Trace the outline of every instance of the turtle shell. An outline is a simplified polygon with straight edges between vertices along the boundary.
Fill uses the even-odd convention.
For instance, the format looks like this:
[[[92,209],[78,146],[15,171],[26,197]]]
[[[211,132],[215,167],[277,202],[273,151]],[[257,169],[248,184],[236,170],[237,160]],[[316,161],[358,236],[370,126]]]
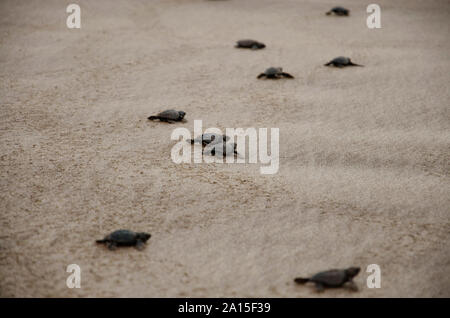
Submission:
[[[234,142],[226,143],[221,142],[219,143],[215,143],[207,145],[204,150],[204,154],[224,157],[230,155],[234,155],[235,153],[236,145]]]
[[[260,48],[264,48],[265,46],[265,44],[259,42],[251,39],[245,39],[237,41],[237,45],[238,47],[247,48],[251,48],[255,47]]]
[[[333,11],[335,14],[340,15],[347,15],[349,12],[349,10],[342,7],[335,7],[330,11]]]
[[[168,110],[166,110],[158,114],[159,117],[162,118],[169,120],[173,120],[175,121],[184,119],[185,113],[181,111],[177,111],[172,109]]]
[[[332,60],[332,62],[336,64],[347,65],[350,63],[350,59],[347,57],[339,56],[341,57],[337,57]]]
[[[111,241],[116,243],[120,245],[131,245],[136,243],[137,237],[137,233],[134,232],[129,230],[117,230],[105,237],[105,240]]]
[[[194,143],[202,143],[204,144],[217,143],[229,140],[230,137],[215,133],[205,133],[200,136],[194,139],[193,140]]]
[[[282,68],[280,67],[269,67],[271,68],[266,69],[265,74],[269,76],[273,76],[281,73],[282,72]]]
[[[243,39],[245,40],[241,40],[237,41],[237,44],[242,47],[250,47],[255,44],[257,43],[257,41],[249,39]]]
[[[346,270],[333,269],[331,270],[330,270],[318,273],[311,277],[311,281],[319,283],[329,287],[339,287],[343,285],[348,279],[347,275],[345,271]]]

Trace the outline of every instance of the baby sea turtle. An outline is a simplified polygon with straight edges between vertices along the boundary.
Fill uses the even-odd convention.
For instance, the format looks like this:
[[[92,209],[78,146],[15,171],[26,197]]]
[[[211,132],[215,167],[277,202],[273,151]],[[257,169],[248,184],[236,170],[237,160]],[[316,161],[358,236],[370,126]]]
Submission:
[[[254,40],[248,39],[243,39],[245,40],[241,40],[237,41],[236,48],[248,48],[253,50],[262,49],[266,47],[266,45],[265,44]]]
[[[182,121],[184,117],[187,114],[183,111],[178,111],[171,109],[170,110],[166,110],[154,116],[151,116],[147,118],[150,120],[154,120],[158,119],[163,122],[166,122],[171,123],[177,121]]]
[[[329,62],[325,64],[325,66],[329,66],[332,65],[336,67],[340,67],[340,68],[348,66],[362,66],[364,65],[359,65],[354,63],[347,57],[340,56],[335,58]]]
[[[280,67],[271,67],[267,69],[266,70],[265,72],[260,74],[257,78],[259,79],[264,77],[270,79],[278,79],[282,77],[291,78],[295,78],[290,74],[282,71],[284,70]]]
[[[226,142],[230,139],[230,137],[223,135],[215,133],[206,133],[194,139],[189,139],[192,144],[196,143],[200,143],[204,146],[211,143]]]
[[[218,143],[214,143],[207,145],[204,149],[203,154],[208,155],[214,156],[225,157],[231,155],[238,155],[237,150],[237,146],[238,145],[233,142],[222,142]]]
[[[348,16],[349,14],[349,10],[342,7],[335,7],[330,10],[330,11],[325,14],[330,15],[333,13],[338,16]]]
[[[352,279],[359,273],[360,269],[359,267],[352,267],[345,269],[334,269],[326,271],[320,272],[316,274],[310,278],[295,278],[294,281],[298,284],[304,284],[308,282],[314,282],[317,291],[322,291],[326,288],[336,288],[341,287],[345,284],[348,283],[352,290],[357,290],[357,287],[354,283]]]
[[[96,243],[102,244],[106,244],[107,247],[111,250],[115,250],[117,246],[135,246],[138,250],[142,250],[146,241],[152,236],[148,233],[142,232],[135,232],[128,230],[118,230],[111,233],[101,240],[97,240]]]

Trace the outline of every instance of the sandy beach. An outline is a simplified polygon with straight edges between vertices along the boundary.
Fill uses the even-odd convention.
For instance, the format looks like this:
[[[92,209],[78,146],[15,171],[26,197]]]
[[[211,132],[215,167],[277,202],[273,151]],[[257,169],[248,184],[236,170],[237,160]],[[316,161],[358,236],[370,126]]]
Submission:
[[[81,8],[81,29],[67,29],[66,1],[1,0],[0,11],[0,297],[450,297],[450,3],[446,0],[380,0],[382,29],[369,29],[366,25],[366,2],[357,0],[223,0],[75,1]],[[202,119],[204,127],[280,128],[280,164],[278,174],[262,175],[259,164],[176,164],[171,160],[172,130],[182,126],[193,132],[193,121]],[[339,289],[316,293],[312,285],[298,286],[292,279],[332,268],[341,268],[359,265],[361,272],[355,279],[359,292]],[[120,228],[152,233],[144,251],[124,247],[113,252],[94,241]],[[170,108],[186,111],[186,123],[169,124],[149,121],[146,117]],[[270,66],[281,66],[296,79],[259,80],[255,77]],[[381,267],[381,288],[368,289],[366,267],[372,263]],[[81,269],[81,289],[66,287],[68,264],[78,264]],[[265,42],[266,49],[254,51],[233,48],[236,41],[247,37]],[[331,68],[322,64],[342,54],[365,67]],[[325,12],[337,4],[351,9],[350,17],[325,16]]]

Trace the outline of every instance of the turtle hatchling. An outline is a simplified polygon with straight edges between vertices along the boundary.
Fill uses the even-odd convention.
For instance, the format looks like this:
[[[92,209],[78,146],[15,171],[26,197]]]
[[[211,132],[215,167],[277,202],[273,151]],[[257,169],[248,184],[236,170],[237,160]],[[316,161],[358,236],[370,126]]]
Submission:
[[[353,278],[359,273],[360,269],[359,267],[352,267],[345,269],[334,269],[326,271],[320,272],[316,274],[309,278],[294,278],[295,283],[300,284],[304,284],[308,282],[313,282],[315,285],[317,291],[322,291],[326,288],[335,288],[342,287],[344,284],[348,284],[352,290],[356,291],[357,287],[353,281]]]
[[[186,113],[183,111],[178,111],[170,109],[171,110],[166,110],[154,116],[151,116],[147,118],[150,120],[154,120],[158,119],[163,122],[166,122],[171,123],[177,121],[181,121],[183,120]]]
[[[135,246],[139,250],[143,250],[145,243],[151,236],[150,234],[143,232],[135,232],[128,230],[118,230],[111,233],[101,240],[97,240],[96,243],[102,244],[106,244],[107,247],[111,250],[115,250],[119,246]]]
[[[362,65],[356,64],[352,62],[350,58],[341,56],[335,58],[329,62],[324,65],[327,66],[333,66],[343,68],[341,67],[352,66],[364,66]]]
[[[225,157],[231,155],[238,155],[237,150],[237,146],[238,145],[233,142],[226,143],[222,142],[218,143],[214,143],[207,145],[204,149],[203,154],[208,155],[221,157]]]
[[[284,72],[283,71],[282,67],[271,67],[267,69],[265,69],[267,70],[256,77],[259,79],[263,78],[274,79],[278,79],[283,77],[290,78],[294,78],[291,74]]]
[[[333,8],[328,12],[325,14],[330,15],[333,13],[338,16],[348,16],[349,14],[349,10],[338,6]]]
[[[261,49],[265,48],[266,46],[265,44],[254,40],[248,39],[243,39],[245,40],[241,40],[237,41],[236,48],[246,48],[254,50]]]
[[[194,139],[189,139],[192,144],[196,143],[200,143],[204,146],[211,143],[226,142],[230,139],[230,137],[223,135],[215,133],[205,133],[200,136]]]

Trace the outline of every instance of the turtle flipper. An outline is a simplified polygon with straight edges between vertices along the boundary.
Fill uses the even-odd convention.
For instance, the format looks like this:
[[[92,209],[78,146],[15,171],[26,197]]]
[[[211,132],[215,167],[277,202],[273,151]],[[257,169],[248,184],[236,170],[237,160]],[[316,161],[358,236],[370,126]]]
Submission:
[[[259,79],[260,79],[264,77],[266,77],[268,76],[264,73],[262,73],[256,77]]]
[[[357,66],[362,67],[365,65],[362,65],[356,64],[350,61],[349,64],[351,66]]]
[[[324,66],[329,66],[334,63],[330,62],[327,62],[329,63],[324,64]]]
[[[315,288],[317,292],[323,292],[325,289],[324,285],[320,283],[316,282],[315,284]]]
[[[298,277],[300,278],[295,278],[294,281],[295,283],[300,284],[304,284],[310,281],[310,279],[308,278],[304,278]]]
[[[171,124],[172,124],[175,122],[171,120],[166,118],[160,118],[158,119],[162,122],[165,122]]]
[[[289,78],[293,79],[295,77],[293,76],[292,75],[288,73],[282,72],[281,75],[287,78]]]
[[[148,117],[148,120],[154,120],[161,119],[157,116],[152,116]]]
[[[358,287],[353,281],[349,281],[347,284],[347,286],[350,290],[355,292],[358,291]]]
[[[117,244],[113,242],[108,241],[107,243],[106,243],[109,250],[113,251],[117,249]]]
[[[136,246],[136,249],[140,251],[144,249],[145,245],[145,242],[141,241],[143,240],[138,240],[136,243],[135,248]]]

